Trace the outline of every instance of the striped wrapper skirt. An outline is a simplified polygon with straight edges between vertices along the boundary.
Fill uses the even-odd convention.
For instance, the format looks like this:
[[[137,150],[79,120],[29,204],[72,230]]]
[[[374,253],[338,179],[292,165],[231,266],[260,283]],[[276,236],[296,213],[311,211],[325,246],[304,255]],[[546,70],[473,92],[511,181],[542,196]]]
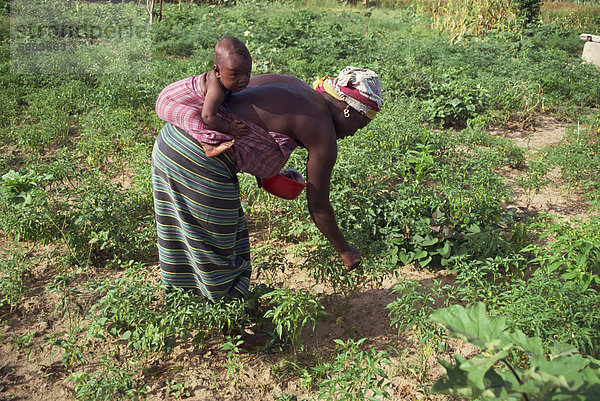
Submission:
[[[167,123],[160,132],[155,143],[152,156],[154,205],[157,224],[159,257],[162,280],[167,287],[179,287],[189,289],[213,301],[217,301],[225,296],[242,296],[248,293],[251,270],[249,241],[247,223],[241,206],[237,169],[229,157],[224,153],[212,158],[206,156],[200,144],[183,130]]]

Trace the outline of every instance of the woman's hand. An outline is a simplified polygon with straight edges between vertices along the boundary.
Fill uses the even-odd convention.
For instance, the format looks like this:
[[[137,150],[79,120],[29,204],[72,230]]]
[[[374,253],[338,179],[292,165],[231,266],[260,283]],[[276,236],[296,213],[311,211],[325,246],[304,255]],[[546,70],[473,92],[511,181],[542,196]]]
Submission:
[[[339,252],[341,258],[348,271],[352,271],[358,267],[361,261],[361,255],[359,251],[352,247],[353,246],[348,245],[344,250]]]
[[[228,133],[233,136],[237,138],[246,135],[248,132],[248,128],[241,120],[237,120],[237,119],[230,122],[229,125]]]

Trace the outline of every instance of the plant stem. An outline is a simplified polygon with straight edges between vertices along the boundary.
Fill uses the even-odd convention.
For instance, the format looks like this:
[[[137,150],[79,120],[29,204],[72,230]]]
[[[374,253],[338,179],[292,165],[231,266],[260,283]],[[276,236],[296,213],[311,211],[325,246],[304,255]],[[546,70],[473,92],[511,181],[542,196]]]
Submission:
[[[514,369],[508,362],[505,358],[501,358],[501,361],[508,367],[515,377],[519,383],[520,384],[522,385],[523,383],[521,379],[519,377]],[[529,399],[527,396],[527,394],[523,394],[523,397],[525,401],[529,401]]]

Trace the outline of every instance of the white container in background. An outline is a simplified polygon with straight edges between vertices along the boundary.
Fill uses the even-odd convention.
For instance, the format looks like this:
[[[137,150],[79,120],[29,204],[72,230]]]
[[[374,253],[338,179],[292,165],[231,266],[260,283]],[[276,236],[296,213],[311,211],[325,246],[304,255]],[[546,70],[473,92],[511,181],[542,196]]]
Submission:
[[[596,35],[586,34],[581,34],[580,38],[586,42],[583,49],[582,55],[582,59],[586,61],[594,64],[600,67],[600,36]]]

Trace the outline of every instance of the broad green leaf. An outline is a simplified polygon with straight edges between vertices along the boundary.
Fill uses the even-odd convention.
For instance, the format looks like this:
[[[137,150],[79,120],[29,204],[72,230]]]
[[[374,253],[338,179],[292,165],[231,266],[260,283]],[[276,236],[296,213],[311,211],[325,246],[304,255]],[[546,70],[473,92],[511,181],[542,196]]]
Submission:
[[[461,355],[455,355],[454,358],[457,364],[453,366],[450,362],[442,360],[438,360],[447,372],[446,376],[442,377],[433,385],[432,390],[435,393],[439,393],[462,396],[463,397],[478,397],[482,396],[506,400],[515,399],[520,399],[517,397],[513,398],[508,396],[507,390],[513,386],[512,380],[506,380],[494,370],[488,370],[483,377],[483,381],[484,385],[480,387],[474,386],[469,377],[469,371],[473,366]]]
[[[450,331],[451,335],[468,342],[483,349],[500,349],[511,343],[504,334],[505,324],[505,318],[500,316],[492,318],[488,317],[483,303],[479,302],[471,308],[466,309],[460,305],[455,305],[448,308],[439,309],[431,315],[431,320],[438,322]]]
[[[467,370],[468,374],[467,375],[468,379],[475,387],[483,392],[485,390],[490,386],[490,382],[486,382],[485,378],[490,374],[490,370],[500,359],[505,358],[508,354],[508,350],[503,350],[489,357],[484,357],[479,355],[463,363],[463,369]]]
[[[538,356],[545,358],[544,353],[544,348],[542,344],[542,340],[537,337],[527,337],[521,330],[517,330],[513,333],[505,333],[506,338],[508,339],[517,346],[523,349],[527,354],[530,358]]]

